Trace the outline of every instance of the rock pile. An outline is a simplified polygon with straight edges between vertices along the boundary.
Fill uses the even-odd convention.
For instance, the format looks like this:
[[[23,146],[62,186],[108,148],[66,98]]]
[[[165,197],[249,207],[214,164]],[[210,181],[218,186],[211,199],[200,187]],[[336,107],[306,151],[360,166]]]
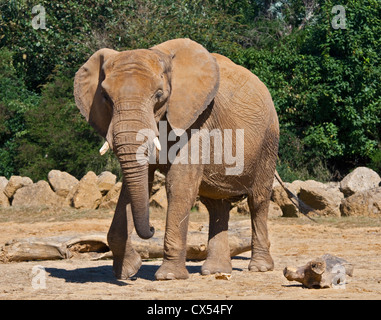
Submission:
[[[298,198],[311,207],[320,215],[325,216],[349,216],[353,215],[360,216],[372,216],[381,215],[381,177],[374,171],[365,167],[359,167],[343,178],[341,182],[320,183],[312,180],[302,181],[297,180],[291,183],[284,183]],[[289,217],[296,217],[299,213],[297,208],[289,199],[285,190],[278,184],[274,184],[272,196],[272,200],[280,206],[284,216]]]
[[[39,181],[35,184],[29,177],[13,176],[8,180],[4,177],[0,177],[0,207],[8,207],[12,206],[23,207],[73,207],[77,209],[95,209],[100,208],[115,209],[122,186],[122,182],[117,182],[117,177],[108,170],[97,175],[90,170],[80,181],[68,173],[57,170],[51,170],[48,175],[48,181]],[[311,207],[320,215],[325,216],[376,216],[381,214],[381,179],[379,175],[369,168],[359,167],[349,174],[340,182],[323,183],[311,180],[303,181],[298,180],[285,184],[298,198]],[[289,199],[286,192],[279,183],[274,182],[269,214],[270,217],[299,217],[298,209]],[[165,187],[165,176],[156,171],[150,202],[150,205],[166,210],[168,206]],[[249,214],[247,199],[233,204],[232,213]],[[197,199],[194,207],[201,212],[207,212],[205,206]]]
[[[105,208],[116,206],[121,188],[121,183],[116,182],[116,176],[110,172],[106,171],[97,176],[94,172],[89,171],[80,181],[68,173],[57,170],[51,170],[48,175],[48,182],[42,180],[35,183],[28,177],[13,176],[8,180],[4,177],[0,177],[0,207],[7,207],[11,206],[24,207],[41,207],[45,206],[54,207],[73,207],[79,209],[95,209],[101,206]]]

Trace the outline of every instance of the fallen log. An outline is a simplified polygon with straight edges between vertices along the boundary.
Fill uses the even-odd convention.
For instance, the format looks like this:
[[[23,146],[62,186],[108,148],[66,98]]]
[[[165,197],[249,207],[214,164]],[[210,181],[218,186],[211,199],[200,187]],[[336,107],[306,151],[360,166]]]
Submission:
[[[88,259],[93,260],[108,259],[112,259],[112,254],[108,246],[106,233],[98,233],[96,234],[88,234],[68,236],[61,236],[45,238],[31,238],[12,240],[6,243],[0,250],[0,262],[14,262],[44,260],[71,259]],[[154,259],[163,257],[163,247],[164,231],[157,231],[154,237],[148,240],[141,239],[135,234],[132,235],[132,244],[136,251],[141,255],[142,259]],[[208,232],[207,231],[192,231],[188,233],[187,246],[187,260],[204,260],[207,255],[207,248]],[[251,246],[251,232],[250,228],[243,228],[237,224],[237,227],[232,229],[229,239],[230,252],[232,257],[250,250]]]

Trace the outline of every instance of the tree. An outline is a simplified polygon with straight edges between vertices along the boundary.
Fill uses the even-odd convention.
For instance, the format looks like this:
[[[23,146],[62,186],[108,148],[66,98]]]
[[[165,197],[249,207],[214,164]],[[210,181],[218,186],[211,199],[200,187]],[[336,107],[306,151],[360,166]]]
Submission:
[[[18,150],[21,144],[20,140],[28,133],[25,125],[25,112],[33,106],[38,104],[40,98],[34,93],[29,91],[22,80],[17,77],[13,62],[13,53],[6,48],[2,48],[0,51],[0,134],[0,174],[9,178],[13,174],[18,173],[18,168],[16,162],[18,154]]]
[[[279,45],[271,49],[257,50],[250,48],[245,51],[241,62],[246,65],[268,85],[272,94],[279,116],[282,132],[290,132],[291,136],[300,141],[297,145],[303,148],[303,156],[300,163],[292,165],[295,171],[306,167],[309,173],[316,177],[316,163],[328,166],[332,172],[337,169],[345,172],[349,169],[359,165],[365,165],[378,153],[380,140],[379,129],[381,125],[380,58],[379,49],[381,45],[379,36],[381,29],[381,7],[379,1],[348,1],[340,2],[346,9],[346,29],[333,29],[331,23],[333,16],[331,8],[339,2],[325,1],[321,4],[314,20],[301,29],[283,38]],[[290,147],[280,145],[280,160],[284,157],[283,152]],[[297,150],[286,152],[298,154]]]

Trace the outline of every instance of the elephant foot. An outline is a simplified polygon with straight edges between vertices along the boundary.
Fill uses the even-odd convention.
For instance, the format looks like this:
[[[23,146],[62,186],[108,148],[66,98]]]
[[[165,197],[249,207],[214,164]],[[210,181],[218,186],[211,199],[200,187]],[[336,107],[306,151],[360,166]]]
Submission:
[[[166,280],[187,279],[189,278],[189,274],[185,266],[186,265],[183,265],[178,262],[177,263],[168,261],[163,261],[163,263],[160,268],[159,268],[155,274],[156,281],[157,280]]]
[[[218,273],[226,273],[231,274],[232,272],[232,266],[231,261],[229,256],[229,260],[223,261],[219,259],[210,259],[210,258],[205,261],[201,269],[201,274],[204,275],[208,275]]]
[[[249,267],[248,266],[249,271],[258,272],[263,272],[270,271],[274,269],[274,263],[272,258],[268,252],[267,254],[263,255],[256,255],[255,253],[250,262]]]
[[[121,280],[125,280],[131,277],[137,273],[140,268],[142,264],[141,256],[134,250],[127,255],[121,256],[114,256],[113,261],[113,267],[114,273],[117,279]]]

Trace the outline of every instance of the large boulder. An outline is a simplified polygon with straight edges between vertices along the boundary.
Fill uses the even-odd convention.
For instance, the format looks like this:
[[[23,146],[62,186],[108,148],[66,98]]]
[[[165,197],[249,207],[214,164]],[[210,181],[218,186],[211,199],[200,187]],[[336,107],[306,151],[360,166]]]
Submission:
[[[297,180],[291,183],[285,183],[285,186],[296,196],[307,205],[314,209],[320,215],[326,216],[327,215],[340,216],[340,212],[339,208],[343,195],[338,188],[337,184],[326,184],[312,180],[303,181]],[[273,188],[272,199],[281,208],[284,217],[297,217],[299,212],[297,206],[288,198],[287,193],[280,185]]]
[[[48,174],[48,178],[49,182],[56,194],[62,197],[66,198],[68,195],[78,183],[80,181],[73,176],[66,172],[63,172],[59,170],[51,170]]]
[[[28,185],[18,189],[14,195],[12,203],[12,206],[27,207],[55,206],[62,206],[62,199],[54,193],[49,184],[45,181],[41,180],[34,184]]]
[[[346,197],[348,197],[355,193],[378,187],[381,181],[380,176],[376,172],[371,169],[364,167],[358,167],[353,171],[346,176],[344,178],[340,183],[340,189]]]
[[[232,204],[232,208],[230,212],[230,214],[250,215],[250,211],[247,197],[243,200]],[[282,215],[282,211],[279,205],[272,201],[271,200],[269,204],[268,217],[270,218],[274,218],[281,217]]]
[[[4,194],[4,190],[6,186],[8,183],[8,179],[4,178],[6,177],[1,176],[0,179],[0,209],[1,207],[5,208],[10,206],[10,203],[8,197]]]
[[[159,189],[165,186],[166,178],[163,174],[158,171],[155,171],[154,175],[154,179],[152,187],[152,194],[156,193]]]
[[[96,209],[99,205],[102,198],[102,195],[98,188],[97,181],[98,183],[98,177],[93,171],[89,171],[79,182],[75,188],[75,191],[72,198],[72,203],[75,208],[80,209]]]
[[[4,190],[8,183],[8,179],[6,177],[2,176],[0,176],[0,190]]]
[[[308,180],[301,184],[298,195],[299,199],[314,209],[315,209],[318,214],[324,216],[340,216],[340,204],[344,196],[339,190],[334,188],[330,188],[322,183],[311,180]]]
[[[122,186],[122,182],[119,182],[115,184],[101,200],[101,204],[99,206],[100,209],[115,209],[118,201]]]
[[[154,176],[154,180],[152,186],[152,195],[150,199],[150,205],[156,207],[163,208],[161,209],[167,210],[168,206],[168,204],[166,190],[165,186],[166,178],[163,174],[158,171],[155,171]]]
[[[298,217],[298,214],[299,210],[289,198],[286,191],[284,189],[280,184],[277,184],[273,186],[273,188],[271,198],[273,202],[277,204],[281,209],[283,218],[284,217]],[[297,195],[299,191],[299,184],[303,182],[301,181],[297,180],[292,183],[284,183],[285,186],[295,195]]]
[[[109,171],[104,171],[98,176],[97,181],[98,188],[102,194],[102,195],[106,195],[116,183],[116,181],[117,177]]]
[[[10,199],[13,197],[17,190],[25,186],[34,184],[33,183],[33,182],[29,177],[13,176],[12,176],[8,182],[4,190],[5,195]]]
[[[381,215],[381,187],[377,187],[372,189],[355,193],[347,198],[343,199],[340,208],[342,216],[368,216],[373,217]]]
[[[10,203],[8,198],[4,193],[4,192],[0,190],[0,208],[6,208],[10,206]]]
[[[161,208],[167,210],[168,206],[168,204],[166,190],[165,186],[163,186],[154,194],[153,194],[150,200],[150,205]]]

